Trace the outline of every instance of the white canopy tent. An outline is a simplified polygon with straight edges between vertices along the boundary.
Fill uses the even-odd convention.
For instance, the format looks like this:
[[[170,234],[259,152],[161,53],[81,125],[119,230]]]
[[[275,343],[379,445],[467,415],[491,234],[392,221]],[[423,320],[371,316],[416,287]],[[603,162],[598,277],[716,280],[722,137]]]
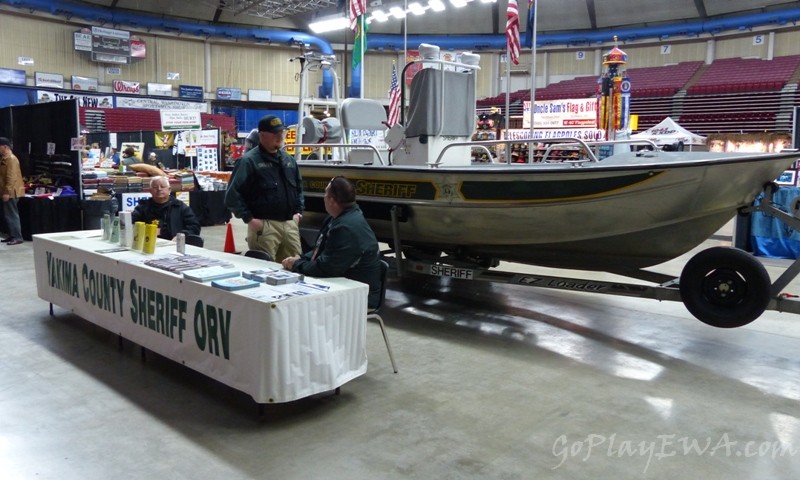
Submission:
[[[674,121],[671,117],[667,117],[656,125],[642,132],[630,136],[631,140],[651,140],[657,145],[673,145],[681,142],[686,146],[697,146],[706,144],[706,137],[695,134],[687,130]]]

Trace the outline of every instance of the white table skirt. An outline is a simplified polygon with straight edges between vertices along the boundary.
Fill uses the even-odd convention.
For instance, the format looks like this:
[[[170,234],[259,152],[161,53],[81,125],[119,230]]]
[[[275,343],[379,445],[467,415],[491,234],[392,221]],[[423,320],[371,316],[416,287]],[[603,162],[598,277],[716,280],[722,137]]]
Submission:
[[[33,240],[38,297],[69,310],[91,322],[162,355],[252,396],[259,403],[286,402],[334,389],[366,372],[366,320],[368,285],[341,278],[306,280],[329,287],[327,291],[279,300],[269,299],[270,286],[264,286],[232,292],[184,279],[180,275],[143,265],[143,260],[175,253],[175,243],[160,240],[153,256],[134,251],[102,252],[117,246],[100,239],[100,230],[36,235]],[[260,260],[187,246],[185,252],[231,261],[240,271],[253,270],[269,265]]]

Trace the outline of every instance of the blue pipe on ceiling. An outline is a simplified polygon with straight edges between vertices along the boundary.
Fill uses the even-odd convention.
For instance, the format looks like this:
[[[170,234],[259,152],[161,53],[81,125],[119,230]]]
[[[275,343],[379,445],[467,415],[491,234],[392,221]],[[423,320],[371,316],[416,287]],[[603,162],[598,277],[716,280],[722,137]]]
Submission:
[[[244,40],[293,45],[301,43],[316,47],[324,54],[333,54],[333,48],[326,40],[298,31],[238,27],[207,24],[111,9],[104,7],[80,5],[62,1],[42,0],[0,0],[0,3],[14,7],[43,11],[58,16],[83,18],[100,24],[125,25],[148,29],[158,29],[172,33],[183,33],[206,37],[217,37],[235,40]],[[783,25],[800,21],[800,8],[789,8],[779,11],[749,14],[702,21],[693,21],[664,25],[570,32],[566,33],[541,33],[537,35],[537,46],[602,44],[611,41],[615,35],[623,42],[651,38],[665,39],[677,36],[697,36],[701,34],[716,34],[728,30],[744,30],[765,25]],[[504,50],[506,45],[505,35],[474,35],[408,35],[408,44],[415,47],[421,43],[435,44],[446,50]],[[368,50],[403,50],[403,35],[369,34]],[[329,72],[323,72],[322,96],[331,96],[332,76]]]

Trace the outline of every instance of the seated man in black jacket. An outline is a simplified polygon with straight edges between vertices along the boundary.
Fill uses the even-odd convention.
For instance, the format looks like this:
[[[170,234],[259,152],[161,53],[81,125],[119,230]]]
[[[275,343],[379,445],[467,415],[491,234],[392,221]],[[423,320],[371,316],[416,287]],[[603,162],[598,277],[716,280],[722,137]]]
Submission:
[[[183,202],[171,196],[171,192],[167,176],[151,177],[149,191],[153,198],[140,200],[132,213],[132,222],[142,221],[149,224],[158,219],[158,238],[173,240],[178,233],[199,235],[201,228],[200,224],[190,207]]]
[[[287,270],[315,277],[344,277],[368,284],[370,288],[368,306],[373,309],[380,300],[381,276],[378,242],[356,202],[355,188],[349,180],[340,175],[331,180],[325,190],[324,203],[329,217],[325,220],[317,238],[314,249],[301,256],[288,257],[281,263]]]

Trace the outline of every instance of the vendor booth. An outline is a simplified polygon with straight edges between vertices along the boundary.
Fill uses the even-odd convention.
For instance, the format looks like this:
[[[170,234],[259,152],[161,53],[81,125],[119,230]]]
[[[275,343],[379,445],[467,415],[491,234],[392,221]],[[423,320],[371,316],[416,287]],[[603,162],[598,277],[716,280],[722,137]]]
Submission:
[[[706,145],[706,138],[691,132],[682,127],[669,116],[656,125],[642,132],[631,135],[631,140],[649,140],[653,142],[658,146],[669,146],[678,145],[691,150],[695,147]]]

